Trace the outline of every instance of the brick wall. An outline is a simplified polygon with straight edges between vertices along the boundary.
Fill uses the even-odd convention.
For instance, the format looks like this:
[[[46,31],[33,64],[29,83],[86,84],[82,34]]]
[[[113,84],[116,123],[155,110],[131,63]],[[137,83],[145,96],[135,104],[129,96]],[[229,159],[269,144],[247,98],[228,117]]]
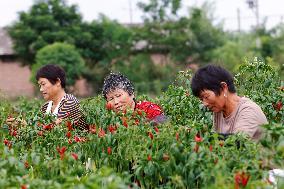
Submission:
[[[20,64],[16,62],[4,62],[0,61],[0,89],[1,93],[4,93],[4,95],[10,98],[14,98],[18,96],[28,96],[30,97],[34,95],[34,87],[30,81],[29,80],[31,72],[29,68],[26,66],[24,67],[20,66]]]
[[[9,98],[13,98],[21,96],[33,97],[37,91],[36,90],[39,90],[30,82],[30,78],[31,72],[28,66],[21,66],[19,62],[6,62],[0,61],[0,93]],[[90,86],[85,79],[81,79],[76,81],[75,85],[71,88],[71,93],[79,97],[84,97],[91,96],[93,92],[92,88]]]

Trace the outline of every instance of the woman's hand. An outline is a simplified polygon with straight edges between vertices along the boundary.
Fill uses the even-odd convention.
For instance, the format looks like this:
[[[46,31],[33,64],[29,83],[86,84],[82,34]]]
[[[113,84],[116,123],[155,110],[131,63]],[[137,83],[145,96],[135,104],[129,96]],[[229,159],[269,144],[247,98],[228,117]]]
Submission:
[[[6,123],[9,127],[16,126],[20,125],[25,126],[27,125],[27,122],[24,120],[23,119],[19,120],[15,118],[11,117],[9,117],[6,119]]]
[[[12,117],[8,117],[6,120],[6,124],[9,126],[11,126],[16,123],[16,119]]]

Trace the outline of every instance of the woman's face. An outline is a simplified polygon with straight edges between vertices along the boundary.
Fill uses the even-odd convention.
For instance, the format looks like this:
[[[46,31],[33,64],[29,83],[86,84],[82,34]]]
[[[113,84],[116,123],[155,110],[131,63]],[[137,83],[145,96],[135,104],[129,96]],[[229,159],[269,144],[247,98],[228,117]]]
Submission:
[[[126,91],[122,89],[117,88],[113,90],[106,94],[106,98],[107,102],[111,105],[112,109],[117,112],[118,111],[123,111],[130,108],[133,109],[134,107],[134,94],[130,95]]]
[[[56,95],[61,87],[60,82],[58,81],[54,84],[51,83],[48,79],[44,78],[39,78],[38,83],[40,90],[40,91],[42,94],[43,98],[47,101],[52,100]]]
[[[216,95],[213,91],[209,90],[206,89],[201,92],[199,97],[204,105],[205,106],[211,110],[209,111],[215,112],[219,112],[223,111],[225,107],[226,97],[225,97],[223,92],[221,91],[220,95]]]

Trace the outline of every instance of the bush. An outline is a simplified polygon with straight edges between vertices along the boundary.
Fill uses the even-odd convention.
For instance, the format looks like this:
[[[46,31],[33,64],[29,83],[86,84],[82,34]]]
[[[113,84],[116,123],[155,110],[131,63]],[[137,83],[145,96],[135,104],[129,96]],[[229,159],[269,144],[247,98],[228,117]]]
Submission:
[[[166,90],[167,86],[173,81],[175,74],[178,70],[177,66],[169,62],[165,65],[155,65],[150,58],[149,54],[141,54],[134,56],[130,57],[129,60],[117,61],[111,68],[112,70],[120,72],[124,74],[134,83],[136,91],[140,93],[155,94],[160,94],[164,90]]]
[[[78,79],[81,75],[83,71],[84,67],[84,61],[76,50],[74,46],[68,44],[62,43],[53,43],[55,44],[45,46],[44,48],[40,49],[36,55],[36,63],[32,68],[32,81],[35,82],[35,76],[38,69],[43,66],[49,64],[55,64],[60,66],[65,70],[67,79],[66,82],[67,86],[70,86],[74,84],[76,79]]]

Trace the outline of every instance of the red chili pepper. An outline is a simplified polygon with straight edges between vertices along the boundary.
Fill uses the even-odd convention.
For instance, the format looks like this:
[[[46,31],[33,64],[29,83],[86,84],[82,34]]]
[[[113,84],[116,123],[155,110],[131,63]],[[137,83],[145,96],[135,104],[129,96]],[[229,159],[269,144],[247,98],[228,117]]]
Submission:
[[[210,145],[209,149],[212,153],[213,149],[213,147],[214,146]]]
[[[108,129],[111,134],[112,132],[112,134],[116,131],[116,127],[112,125],[109,125]]]
[[[202,136],[201,138],[199,131],[195,136],[195,142],[201,142],[202,140]]]
[[[123,116],[122,119],[123,124],[127,129],[128,127],[127,118]]]
[[[152,132],[149,132],[149,136],[151,139],[152,140],[153,140],[153,136]]]
[[[107,148],[107,152],[110,156],[112,152],[112,151],[111,147],[109,147]]]
[[[60,159],[63,160],[64,158],[64,154],[66,150],[66,147],[64,146],[61,148],[57,147],[57,150],[60,156]]]
[[[53,128],[54,124],[52,122],[51,124],[43,125],[43,129],[46,130],[51,130]]]
[[[155,132],[158,133],[159,133],[159,131],[158,127],[154,127]]]
[[[93,124],[89,126],[89,132],[93,134],[96,134],[96,126],[97,125]]]
[[[112,110],[112,104],[109,102],[106,103],[106,108],[108,111]]]
[[[179,134],[180,133],[176,132],[176,139],[178,142],[179,138]]]
[[[103,138],[105,135],[105,131],[101,128],[100,128],[98,133],[98,137],[101,138]]]
[[[249,180],[250,176],[250,175],[245,174],[243,171],[241,176],[242,184],[245,188]]]
[[[74,129],[72,125],[71,120],[70,122],[69,120],[65,122],[65,124],[67,127],[69,131],[75,130]]]
[[[21,189],[27,189],[27,185],[23,184],[25,185],[21,185]]]
[[[4,138],[4,144],[9,147],[9,150],[12,146],[12,145],[10,141],[8,139]]]
[[[78,155],[75,153],[73,153],[71,154],[74,159],[77,160],[78,160]]]
[[[152,159],[151,155],[148,155],[147,160],[149,161],[153,160]]]
[[[38,131],[38,133],[37,133],[39,136],[43,136],[43,131]]]
[[[29,168],[29,164],[28,161],[25,161],[24,165],[26,169],[27,168],[28,169]]]
[[[12,132],[10,134],[15,137],[17,136],[17,130],[15,129],[10,131]]]
[[[66,134],[66,137],[69,139],[71,136],[71,132],[69,130]]]

